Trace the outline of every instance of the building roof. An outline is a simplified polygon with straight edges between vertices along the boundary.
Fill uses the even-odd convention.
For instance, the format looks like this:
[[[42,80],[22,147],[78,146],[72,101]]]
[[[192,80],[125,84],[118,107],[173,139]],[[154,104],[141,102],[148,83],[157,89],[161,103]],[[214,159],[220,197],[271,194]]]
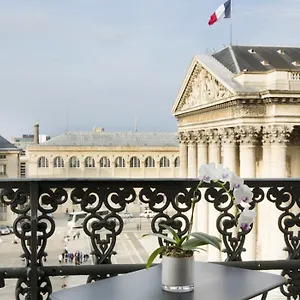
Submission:
[[[233,73],[237,74],[243,71],[263,72],[276,69],[277,70],[300,70],[300,48],[295,47],[255,46],[242,46],[232,45],[227,47],[222,50],[215,53],[212,56]]]
[[[233,75],[234,75],[231,70],[227,68],[217,60],[214,57],[204,54],[200,55],[197,55],[196,58],[200,63],[208,69],[210,73],[214,75],[222,84],[233,92],[233,93],[238,92],[256,92],[258,89],[254,87],[247,86],[243,86],[239,83],[233,79]]]
[[[0,151],[8,151],[15,150],[19,151],[21,150],[14,145],[8,141],[0,135]]]
[[[110,147],[169,147],[177,147],[178,145],[177,133],[173,132],[172,133],[164,132],[66,132],[51,139],[41,144],[35,146],[41,147],[52,146],[87,146]]]

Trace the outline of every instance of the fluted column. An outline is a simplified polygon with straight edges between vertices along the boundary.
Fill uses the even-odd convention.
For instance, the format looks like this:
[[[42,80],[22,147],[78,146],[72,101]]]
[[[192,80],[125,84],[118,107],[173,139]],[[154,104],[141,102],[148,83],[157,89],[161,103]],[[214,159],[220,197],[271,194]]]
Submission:
[[[213,129],[209,131],[209,156],[208,154],[209,163],[213,162],[218,166],[220,163],[221,159],[221,155],[220,138],[219,133],[217,129]],[[220,234],[217,229],[216,222],[219,215],[219,212],[215,209],[213,204],[209,202],[208,207],[208,234],[221,238]],[[208,260],[211,261],[220,261],[221,259],[221,252],[213,247],[208,247],[207,252],[208,250]]]
[[[216,165],[219,165],[221,161],[221,155],[220,138],[219,133],[217,129],[213,129],[209,131],[209,135],[208,158],[209,163],[214,162],[215,162]]]
[[[196,137],[194,133],[195,132],[189,132],[188,135],[188,176],[189,178],[193,178],[197,177],[197,150]]]
[[[204,130],[200,130],[196,132],[197,140],[197,172],[201,165],[209,163],[208,162],[208,138],[207,134]],[[208,233],[208,220],[209,210],[208,212],[209,207],[208,203],[203,197],[196,207],[196,212],[197,218],[195,218],[196,222],[195,221],[196,226],[195,227],[197,232],[203,232]]]
[[[237,151],[236,136],[236,132],[234,128],[225,128],[221,131],[222,151],[223,149],[222,163],[224,167],[227,167],[236,174],[238,174],[239,173],[237,169]]]
[[[262,146],[263,144],[262,152],[262,158],[263,168],[262,173],[260,176],[260,177],[267,178],[269,177],[269,175],[271,168],[271,149],[270,136],[270,132],[266,130],[266,129],[264,126],[262,133]]]
[[[276,207],[275,203],[270,202],[268,199],[264,199],[258,206],[258,218],[257,222],[258,244],[258,248],[260,251],[258,259],[267,259],[271,260],[276,259],[286,259],[286,253],[282,250],[285,246],[284,237],[278,229],[278,220],[282,212],[278,209]],[[276,125],[272,126],[269,126],[263,131],[270,145],[270,172],[268,177],[283,178],[286,174],[286,149],[290,136],[291,128],[281,125]],[[268,228],[266,228],[266,217],[268,221]],[[277,230],[270,230],[270,228],[274,228]]]
[[[197,168],[198,170],[200,166],[208,163],[208,137],[207,133],[203,130],[199,130],[196,135],[197,137]]]
[[[286,178],[286,160],[287,144],[289,141],[292,128],[287,126],[279,125],[274,125],[276,126],[271,126],[269,130],[270,134],[271,157],[271,172],[270,177],[279,178]]]
[[[188,174],[188,155],[187,142],[187,138],[184,132],[180,132],[178,137],[179,139],[179,146],[180,164],[180,177],[182,178],[186,178]]]
[[[252,126],[241,126],[238,131],[240,136],[240,176],[244,178],[256,178],[256,149],[258,142],[258,136],[260,129]]]
[[[256,148],[258,141],[258,136],[260,129],[259,127],[249,126],[240,126],[238,130],[240,145],[240,176],[243,178],[256,178]],[[245,247],[246,251],[242,255],[243,260],[257,260],[257,217],[253,224],[253,228],[251,232],[247,235],[245,243]],[[257,206],[254,210],[258,214]]]

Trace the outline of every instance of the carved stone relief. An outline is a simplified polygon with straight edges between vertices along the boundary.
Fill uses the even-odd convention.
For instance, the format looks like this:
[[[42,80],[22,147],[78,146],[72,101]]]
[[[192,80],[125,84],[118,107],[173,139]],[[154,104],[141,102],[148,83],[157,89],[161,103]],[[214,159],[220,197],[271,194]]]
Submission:
[[[240,145],[241,144],[251,144],[255,145],[258,144],[261,134],[261,129],[260,127],[252,126],[239,126],[237,129],[237,133],[239,136]]]
[[[185,109],[194,107],[200,105],[206,104],[217,100],[224,99],[229,97],[233,94],[221,84],[205,69],[199,65],[197,65],[192,75],[189,83],[185,93],[183,96],[182,102],[177,109]]]
[[[287,144],[290,141],[291,135],[293,128],[293,126],[281,125],[269,125],[271,126],[264,127],[262,131],[262,137],[263,143]]]

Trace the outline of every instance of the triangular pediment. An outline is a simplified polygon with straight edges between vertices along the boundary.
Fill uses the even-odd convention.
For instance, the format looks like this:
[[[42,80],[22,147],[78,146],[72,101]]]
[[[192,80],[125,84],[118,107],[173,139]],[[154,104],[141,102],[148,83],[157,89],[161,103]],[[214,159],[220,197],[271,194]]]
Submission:
[[[174,114],[203,106],[223,99],[228,99],[234,95],[235,91],[231,88],[219,78],[210,70],[206,67],[195,57],[192,62],[183,83],[173,107],[172,112]]]

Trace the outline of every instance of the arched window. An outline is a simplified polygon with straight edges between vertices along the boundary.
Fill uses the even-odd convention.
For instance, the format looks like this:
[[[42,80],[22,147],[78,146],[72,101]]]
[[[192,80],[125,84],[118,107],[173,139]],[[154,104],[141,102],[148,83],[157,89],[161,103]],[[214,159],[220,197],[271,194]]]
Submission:
[[[180,158],[178,157],[176,157],[174,163],[175,168],[179,168],[180,166]]]
[[[54,168],[64,168],[64,161],[62,157],[58,157],[54,158]]]
[[[160,167],[162,168],[166,168],[170,167],[170,160],[166,157],[162,157],[160,160]]]
[[[110,160],[106,157],[102,157],[100,160],[100,168],[109,168],[110,166]]]
[[[130,168],[139,168],[140,166],[140,162],[139,158],[135,157],[132,157],[130,160]]]
[[[148,168],[154,168],[155,166],[155,162],[154,158],[150,157],[147,157],[145,160],[145,167]]]
[[[85,160],[85,167],[88,168],[95,168],[95,162],[94,158],[90,157],[87,157]]]
[[[74,156],[70,158],[69,163],[69,167],[72,168],[79,168],[80,166],[80,162],[78,158]]]
[[[125,162],[124,158],[121,157],[117,157],[115,161],[115,167],[118,168],[125,168]]]
[[[42,158],[41,156],[38,160],[38,168],[47,168],[49,167],[49,163],[47,158],[42,156]]]

